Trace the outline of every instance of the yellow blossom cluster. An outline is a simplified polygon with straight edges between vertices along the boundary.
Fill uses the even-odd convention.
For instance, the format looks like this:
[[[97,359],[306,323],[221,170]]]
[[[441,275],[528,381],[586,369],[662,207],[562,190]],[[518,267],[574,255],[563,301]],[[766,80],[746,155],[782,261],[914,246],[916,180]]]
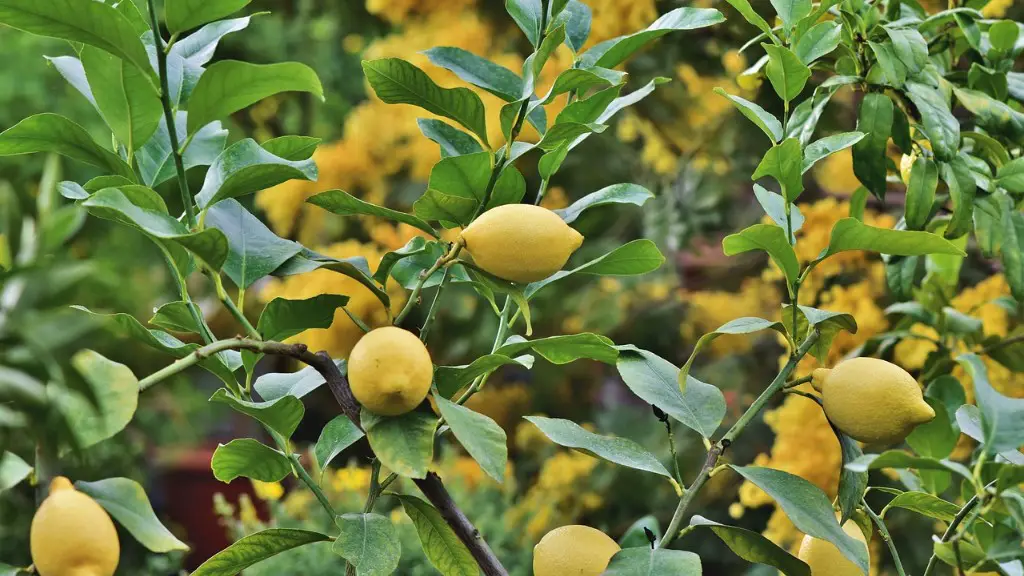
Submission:
[[[401,23],[413,16],[431,14],[451,12],[459,12],[474,5],[477,0],[367,0],[366,8],[368,12],[393,23]]]
[[[686,319],[681,328],[681,333],[685,342],[695,342],[703,335],[736,318],[748,316],[759,317],[771,316],[777,314],[780,294],[774,283],[766,282],[759,278],[749,278],[744,280],[738,292],[715,290],[703,290],[683,291],[682,297],[687,306]],[[703,351],[714,356],[722,356],[733,353],[743,353],[751,348],[752,340],[749,335],[722,335],[711,342]]]
[[[625,2],[621,0],[583,0],[591,8],[593,17],[590,34],[586,47],[619,36],[645,28],[659,16],[654,0],[632,0]]]

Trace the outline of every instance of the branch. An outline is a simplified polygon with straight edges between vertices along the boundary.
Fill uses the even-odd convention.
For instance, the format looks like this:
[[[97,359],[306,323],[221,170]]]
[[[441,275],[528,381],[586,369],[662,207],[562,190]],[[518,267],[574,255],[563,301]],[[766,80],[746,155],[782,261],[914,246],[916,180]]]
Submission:
[[[871,509],[866,500],[862,498],[861,502],[866,512],[878,529],[889,549],[895,564],[896,569],[899,576],[906,576],[901,560],[894,542],[883,520]]]
[[[987,490],[995,485],[997,481],[993,481],[984,487],[983,492],[975,495],[969,500],[964,505],[956,515],[938,542],[945,543],[952,539],[955,534],[958,527],[978,504],[982,501],[983,497],[987,494]],[[938,556],[933,552],[922,576],[929,576],[937,562]]]

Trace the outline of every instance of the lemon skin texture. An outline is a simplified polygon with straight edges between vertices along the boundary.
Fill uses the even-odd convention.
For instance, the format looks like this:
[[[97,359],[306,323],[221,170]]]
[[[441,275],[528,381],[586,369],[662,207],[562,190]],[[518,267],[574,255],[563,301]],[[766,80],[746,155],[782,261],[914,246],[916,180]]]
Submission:
[[[612,558],[620,549],[619,545],[604,533],[591,527],[580,525],[569,525],[557,528],[547,533],[535,547],[533,563],[534,576],[598,576],[604,572]]]
[[[348,376],[351,389],[359,403],[374,413],[387,416],[394,416],[406,413],[417,407],[426,397],[431,385],[433,370],[430,354],[418,337],[403,329],[389,326],[375,329],[364,335],[353,348],[348,359]]]
[[[41,576],[112,576],[117,568],[120,550],[118,536],[112,520],[103,508],[89,496],[76,490],[67,478],[57,477],[51,482],[49,494],[35,513],[30,530],[30,547],[32,559],[37,573]]]
[[[864,576],[859,567],[844,556],[835,545],[827,541],[805,536],[798,551],[798,558],[810,566],[811,576]],[[843,527],[844,532],[858,541],[866,545],[866,538],[858,526],[853,520],[848,520]]]
[[[830,421],[848,436],[865,443],[892,444],[902,442],[917,425],[930,421],[935,417],[934,410],[924,401],[920,386],[909,373],[892,363],[874,358],[854,358],[842,362],[832,369],[819,369],[814,371],[812,385],[821,392],[825,412]]]
[[[527,283],[543,280],[561,269],[571,255],[583,243],[583,236],[564,222],[557,214],[545,208],[523,204],[510,204],[497,207],[484,213],[467,227],[461,234],[461,239],[477,266],[499,278],[518,283]]]

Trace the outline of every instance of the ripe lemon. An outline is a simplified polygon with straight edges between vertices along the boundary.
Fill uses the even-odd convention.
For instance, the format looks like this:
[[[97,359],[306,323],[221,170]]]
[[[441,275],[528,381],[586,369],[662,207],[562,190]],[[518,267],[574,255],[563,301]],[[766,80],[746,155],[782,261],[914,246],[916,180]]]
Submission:
[[[425,345],[412,333],[400,328],[390,326],[375,329],[364,335],[353,348],[348,359],[348,376],[352,392],[356,399],[369,410],[380,415],[393,416],[403,414],[412,410],[424,400],[430,388],[433,372],[431,357]]]
[[[503,279],[519,283],[529,283],[547,278],[562,268],[572,253],[582,244],[583,236],[569,226],[555,213],[545,208],[523,204],[511,204],[500,206],[487,211],[468,226],[461,234],[466,249],[480,268]]]
[[[813,372],[812,385],[822,393],[824,410],[829,420],[850,437],[862,442],[891,444],[900,442],[918,425],[929,421],[935,417],[934,410],[924,401],[920,386],[912,376],[900,367],[880,359],[861,357],[844,361],[832,369],[818,369]]]
[[[798,551],[798,558],[810,566],[811,576],[863,576],[861,569],[841,553],[835,545],[827,541],[805,536]],[[848,520],[843,526],[844,532],[858,541],[866,545],[865,536],[854,520]]]
[[[599,530],[584,525],[569,525],[554,529],[546,534],[535,547],[533,562],[534,576],[599,576],[607,567],[611,559],[621,548],[616,542]]]
[[[31,524],[30,535],[30,549],[36,571],[41,576],[112,576],[117,568],[120,550],[118,536],[112,520],[103,508],[89,496],[76,490],[66,477],[55,477],[51,483],[49,494],[37,510]]]

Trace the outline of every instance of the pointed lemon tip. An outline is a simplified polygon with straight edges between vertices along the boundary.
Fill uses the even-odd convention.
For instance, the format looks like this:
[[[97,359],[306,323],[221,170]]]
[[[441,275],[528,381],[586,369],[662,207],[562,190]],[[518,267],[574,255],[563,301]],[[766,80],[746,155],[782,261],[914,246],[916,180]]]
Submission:
[[[822,391],[823,384],[831,370],[827,368],[819,368],[812,371],[812,378],[811,383],[813,388],[819,392]]]
[[[581,246],[584,240],[584,236],[579,232],[570,226],[569,229],[570,242],[572,247],[572,253]]]
[[[59,490],[74,490],[74,486],[68,478],[61,476],[57,476],[51,481],[50,486],[50,493],[55,492]]]
[[[917,406],[915,413],[915,423],[920,424],[928,422],[935,418],[935,411],[930,405],[923,401],[921,401]]]

